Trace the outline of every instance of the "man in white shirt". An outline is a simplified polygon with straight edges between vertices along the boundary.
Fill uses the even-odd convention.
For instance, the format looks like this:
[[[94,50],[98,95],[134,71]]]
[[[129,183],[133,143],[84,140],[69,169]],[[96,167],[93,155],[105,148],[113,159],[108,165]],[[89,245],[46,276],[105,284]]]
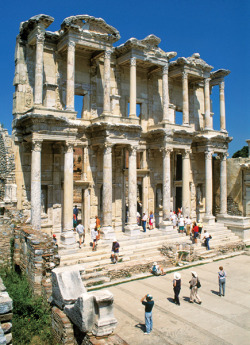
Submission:
[[[143,213],[142,221],[143,231],[144,232],[146,232],[146,229],[147,217],[145,213]]]
[[[205,229],[204,234],[203,240],[205,240],[205,243],[207,250],[210,250],[209,242],[211,238],[210,234],[209,234]]]
[[[78,222],[78,224],[76,228],[76,232],[78,233],[79,239],[79,248],[81,248],[82,241],[84,243],[85,234],[84,227],[81,223],[80,219]]]

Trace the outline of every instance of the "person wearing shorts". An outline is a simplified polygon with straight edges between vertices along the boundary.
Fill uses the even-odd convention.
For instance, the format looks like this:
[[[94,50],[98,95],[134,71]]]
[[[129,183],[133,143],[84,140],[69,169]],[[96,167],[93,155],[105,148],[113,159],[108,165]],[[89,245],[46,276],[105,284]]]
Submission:
[[[85,235],[84,226],[82,225],[80,220],[79,219],[78,224],[76,227],[76,232],[78,233],[79,239],[79,248],[81,248],[81,244],[84,243],[84,239]]]

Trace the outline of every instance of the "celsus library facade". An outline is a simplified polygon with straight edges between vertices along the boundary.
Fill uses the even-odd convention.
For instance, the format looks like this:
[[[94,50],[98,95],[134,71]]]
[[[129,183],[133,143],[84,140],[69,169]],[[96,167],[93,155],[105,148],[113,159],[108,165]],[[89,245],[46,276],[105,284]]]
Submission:
[[[137,229],[137,212],[154,213],[157,227],[163,229],[171,211],[182,207],[183,215],[210,223],[214,223],[213,190],[213,156],[220,160],[220,215],[227,214],[226,158],[230,139],[227,132],[225,118],[224,79],[230,72],[224,69],[215,70],[196,53],[189,57],[176,57],[177,52],[165,52],[159,46],[161,40],[152,34],[141,40],[133,38],[122,44],[116,44],[120,37],[119,31],[100,18],[83,15],[68,17],[62,23],[58,31],[52,32],[47,30],[54,19],[46,15],[37,15],[22,23],[16,40],[13,115],[13,135],[15,142],[15,153],[17,196],[17,207],[25,211],[35,229],[49,229],[57,233],[72,229],[73,206],[78,205],[83,225],[88,229],[95,224],[95,215],[100,217],[103,231],[107,238],[114,232],[126,231],[130,235]],[[213,114],[210,97],[212,88],[219,85],[220,112]],[[213,130],[213,117],[220,117],[220,130]]]

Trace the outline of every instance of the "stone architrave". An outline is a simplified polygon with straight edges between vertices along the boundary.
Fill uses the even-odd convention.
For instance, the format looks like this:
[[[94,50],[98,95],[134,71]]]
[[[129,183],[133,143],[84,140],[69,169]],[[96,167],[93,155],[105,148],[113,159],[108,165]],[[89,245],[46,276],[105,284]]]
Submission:
[[[206,151],[205,152],[205,216],[203,220],[203,222],[210,223],[208,224],[213,224],[215,220],[215,218],[212,214],[212,207],[213,197],[212,190],[213,186],[212,173],[212,154],[214,154],[210,151],[208,150]]]
[[[42,140],[33,139],[32,141],[31,162],[31,221],[32,227],[36,230],[40,230],[41,228],[41,156],[42,144]]]
[[[35,75],[35,86],[34,103],[37,104],[42,104],[43,98],[43,50],[45,37],[45,33],[41,32],[36,37],[36,54]]]
[[[114,231],[112,225],[112,145],[108,143],[105,143],[104,147],[103,156],[103,225],[101,229],[104,235],[105,240],[106,239],[113,239],[115,235],[114,236]]]
[[[69,110],[74,111],[74,105],[75,85],[75,42],[71,41],[68,43],[67,60],[67,80],[66,99],[66,109]]]
[[[185,70],[182,74],[182,88],[183,96],[183,124],[189,125],[189,100],[188,83],[188,74]]]
[[[104,92],[103,109],[103,113],[106,114],[110,114],[110,67],[111,51],[107,50],[105,51],[104,60]]]
[[[185,217],[190,215],[190,167],[190,155],[191,151],[186,149],[182,156],[182,212]]]
[[[129,117],[136,117],[136,78],[136,58],[134,57],[133,56],[130,60],[130,110]]]
[[[163,155],[163,221],[160,225],[160,230],[164,230],[164,231],[173,229],[172,223],[169,221],[170,209],[171,186],[171,162],[170,158],[171,156],[172,148],[171,148],[166,147],[162,149]]]
[[[103,291],[97,291],[93,292],[94,297],[95,309],[97,313],[98,317],[94,325],[92,332],[95,336],[104,336],[112,333],[116,327],[117,321],[113,313],[113,295],[110,291],[106,290],[101,290]]]
[[[140,228],[137,224],[137,176],[136,157],[137,147],[131,146],[129,152],[129,159],[128,180],[128,214],[129,212],[128,219],[128,223],[125,227],[125,234],[127,234],[133,236],[138,235],[140,232]]]
[[[86,289],[83,284],[79,271],[80,269],[79,265],[75,266],[71,266],[70,269],[66,266],[67,267],[62,267],[56,268],[52,270],[52,297],[55,304],[62,310],[66,305],[74,304],[80,295],[86,293]],[[82,266],[82,272],[84,269]]]

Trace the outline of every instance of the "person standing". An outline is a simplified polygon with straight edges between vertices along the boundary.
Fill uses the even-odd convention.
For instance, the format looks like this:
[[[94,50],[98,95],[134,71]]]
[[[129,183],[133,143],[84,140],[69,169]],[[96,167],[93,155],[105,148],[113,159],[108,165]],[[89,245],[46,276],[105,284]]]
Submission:
[[[120,246],[117,240],[115,239],[114,239],[112,244],[111,257],[112,262],[115,264],[117,263],[119,255],[119,250]]]
[[[199,220],[197,225],[199,230],[199,238],[201,238],[202,228],[203,230],[203,225],[201,221],[202,220]]]
[[[100,227],[101,229],[100,220],[98,217],[98,216],[96,216],[96,229],[98,233],[97,236],[96,240],[99,240],[100,238]]]
[[[79,239],[79,248],[81,248],[81,244],[84,243],[85,236],[85,232],[84,227],[81,223],[81,219],[80,221],[79,219],[78,224],[76,227],[76,232],[78,233]]]
[[[179,227],[179,233],[183,233],[184,231],[184,219],[182,215],[181,215],[179,219],[179,225],[178,223]]]
[[[78,215],[79,211],[77,207],[77,206],[76,204],[73,210],[73,215],[75,215],[75,219],[78,220]]]
[[[204,231],[204,235],[203,240],[205,240],[205,245],[208,251],[209,250],[210,250],[209,242],[211,238],[210,234],[205,230]]]
[[[226,272],[224,271],[222,266],[220,266],[219,269],[220,271],[218,273],[219,291],[219,296],[225,296],[225,292],[226,276]],[[223,292],[222,294],[220,293]]]
[[[145,213],[143,213],[142,221],[143,231],[144,232],[146,232],[146,229],[147,217]]]
[[[152,295],[148,294],[141,299],[141,303],[145,306],[145,325],[146,331],[143,333],[146,334],[150,334],[150,333],[152,330],[153,326],[152,311],[154,304],[153,298]],[[145,300],[146,298],[146,302]]]
[[[174,295],[174,300],[175,304],[180,305],[179,296],[179,295],[181,288],[181,274],[177,272],[175,272],[174,275],[173,285]]]
[[[149,228],[151,231],[154,227],[154,216],[152,211],[150,211],[149,222]]]
[[[98,233],[96,229],[94,228],[92,228],[91,231],[92,247],[92,251],[95,251],[97,247],[97,239],[96,239],[98,235]]]
[[[199,234],[199,230],[197,224],[196,226],[196,222],[193,222],[192,233],[193,233],[194,243],[198,244],[197,243],[197,239]]]
[[[186,235],[189,236],[190,236],[191,224],[191,218],[190,220],[189,216],[187,216],[185,221],[186,227]]]
[[[192,279],[189,281],[190,285],[190,298],[189,302],[192,303],[194,302],[194,300],[199,304],[203,303],[202,302],[198,294],[198,285],[200,285],[200,284],[197,273],[193,271],[191,272],[192,276]]]

